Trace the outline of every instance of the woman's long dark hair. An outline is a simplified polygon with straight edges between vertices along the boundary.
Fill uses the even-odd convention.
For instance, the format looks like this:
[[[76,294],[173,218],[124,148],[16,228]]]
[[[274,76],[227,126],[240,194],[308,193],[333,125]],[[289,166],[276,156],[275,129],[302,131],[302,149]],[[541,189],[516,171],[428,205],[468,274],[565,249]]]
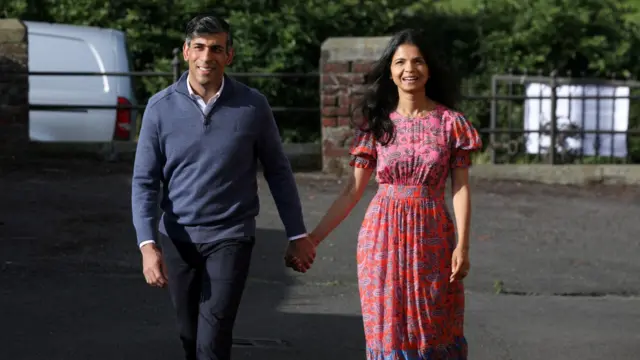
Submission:
[[[454,110],[460,95],[459,81],[446,66],[434,47],[420,31],[409,29],[398,32],[394,35],[385,49],[381,57],[370,72],[366,75],[365,82],[367,87],[361,107],[364,123],[356,120],[353,125],[367,131],[371,131],[377,141],[385,145],[394,139],[394,127],[389,115],[395,110],[399,99],[397,87],[391,78],[390,68],[392,59],[398,47],[405,44],[415,45],[420,51],[425,60],[429,70],[429,78],[425,86],[426,96],[432,100]]]

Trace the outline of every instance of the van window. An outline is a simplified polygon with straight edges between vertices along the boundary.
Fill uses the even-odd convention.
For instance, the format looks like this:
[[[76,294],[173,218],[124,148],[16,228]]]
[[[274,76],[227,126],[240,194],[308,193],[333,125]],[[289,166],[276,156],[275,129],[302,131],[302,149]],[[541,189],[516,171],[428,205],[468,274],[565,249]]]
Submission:
[[[41,34],[30,34],[29,39],[29,71],[65,72],[100,72],[101,70],[96,56],[87,42],[81,39]],[[38,89],[57,89],[63,91],[81,91],[104,92],[103,76],[55,76],[30,76],[30,87]]]

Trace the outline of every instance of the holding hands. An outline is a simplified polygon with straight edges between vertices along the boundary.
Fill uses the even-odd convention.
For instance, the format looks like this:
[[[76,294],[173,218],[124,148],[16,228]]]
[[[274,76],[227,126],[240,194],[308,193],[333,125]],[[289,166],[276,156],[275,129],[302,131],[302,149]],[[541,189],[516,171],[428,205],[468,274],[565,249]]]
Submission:
[[[286,267],[289,267],[298,272],[304,273],[311,268],[316,256],[316,248],[319,242],[312,235],[308,235],[305,237],[290,241],[287,247],[284,258]]]

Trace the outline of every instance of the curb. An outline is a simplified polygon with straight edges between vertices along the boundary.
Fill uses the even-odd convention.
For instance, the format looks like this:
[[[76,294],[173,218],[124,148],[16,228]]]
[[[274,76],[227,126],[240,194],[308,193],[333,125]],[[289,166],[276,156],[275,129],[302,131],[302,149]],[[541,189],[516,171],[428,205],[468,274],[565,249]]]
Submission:
[[[640,185],[640,164],[620,165],[558,165],[536,164],[527,165],[519,164],[476,164],[470,170],[470,176],[475,179],[501,181],[517,181],[561,185],[615,185],[636,186]],[[39,144],[33,143],[29,152],[34,155],[40,154],[70,156],[76,158],[82,155],[96,156],[107,161],[133,161],[136,143],[130,142],[94,145],[90,144]],[[283,144],[284,149],[296,173],[296,177],[300,179],[334,181],[341,181],[345,177],[321,171],[322,167],[321,145],[313,143]],[[372,176],[372,182],[376,181]]]
[[[489,180],[500,180],[534,182],[547,184],[564,185],[640,185],[640,165],[547,165],[543,164],[521,165],[495,165],[483,164],[473,166],[470,171],[470,176],[480,179]]]

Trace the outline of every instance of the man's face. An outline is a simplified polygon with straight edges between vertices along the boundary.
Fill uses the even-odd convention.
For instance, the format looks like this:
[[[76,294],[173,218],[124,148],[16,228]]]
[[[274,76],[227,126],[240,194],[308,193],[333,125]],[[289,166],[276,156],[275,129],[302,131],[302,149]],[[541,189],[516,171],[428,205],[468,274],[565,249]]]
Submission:
[[[190,44],[185,43],[183,49],[184,60],[189,62],[189,71],[191,78],[201,85],[205,86],[218,83],[221,79],[223,75],[225,66],[231,64],[233,56],[233,49],[227,47],[227,33],[218,33],[197,37],[191,40]]]

